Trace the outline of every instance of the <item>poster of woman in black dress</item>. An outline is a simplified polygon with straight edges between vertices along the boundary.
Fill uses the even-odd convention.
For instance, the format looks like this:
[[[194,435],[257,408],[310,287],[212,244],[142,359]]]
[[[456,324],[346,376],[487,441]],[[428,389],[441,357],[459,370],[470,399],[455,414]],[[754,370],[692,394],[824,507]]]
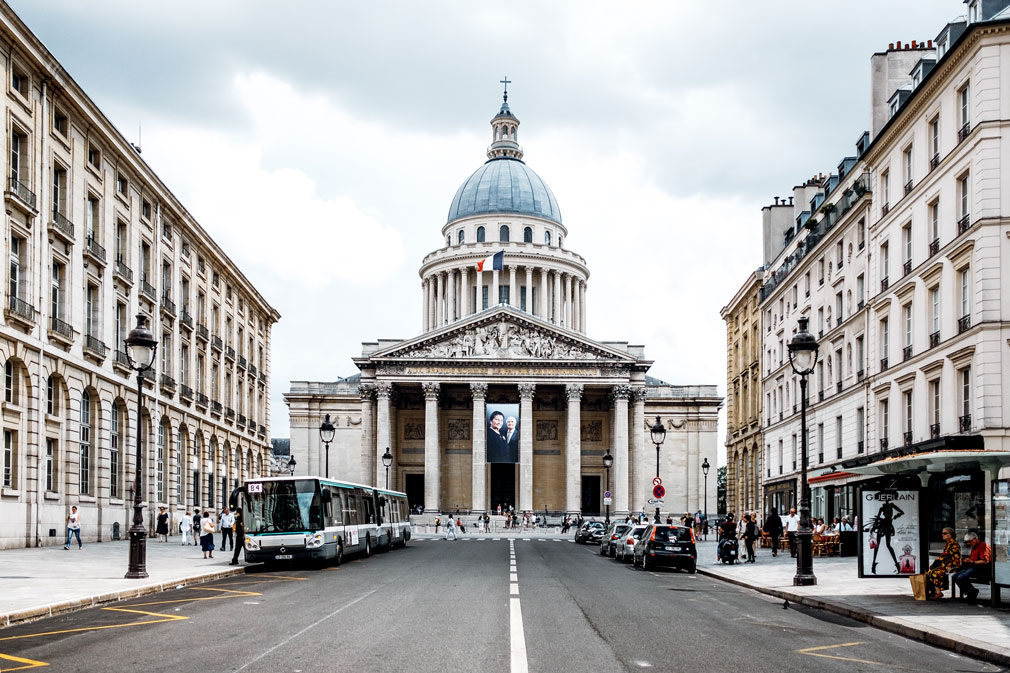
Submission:
[[[876,576],[894,576],[918,573],[917,557],[910,552],[919,548],[918,513],[918,492],[912,491],[885,490],[881,491],[864,491],[862,503],[863,507],[862,520],[866,522],[863,527],[863,575]],[[895,550],[896,546],[904,552],[900,562]],[[878,559],[882,547],[888,554]]]

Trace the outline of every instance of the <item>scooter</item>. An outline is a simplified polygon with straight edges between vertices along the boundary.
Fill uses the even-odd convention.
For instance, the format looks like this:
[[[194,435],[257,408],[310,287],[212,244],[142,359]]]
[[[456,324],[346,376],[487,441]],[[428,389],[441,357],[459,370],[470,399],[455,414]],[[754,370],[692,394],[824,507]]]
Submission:
[[[733,564],[738,560],[739,554],[739,541],[734,537],[729,537],[719,541],[718,560],[724,564]]]

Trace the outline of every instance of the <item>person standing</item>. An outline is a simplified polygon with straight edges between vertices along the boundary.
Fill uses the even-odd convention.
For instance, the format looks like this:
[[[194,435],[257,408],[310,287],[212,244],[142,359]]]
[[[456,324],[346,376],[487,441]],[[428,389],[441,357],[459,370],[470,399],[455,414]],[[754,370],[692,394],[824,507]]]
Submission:
[[[215,525],[213,517],[211,517],[209,512],[206,510],[201,518],[201,545],[204,556],[203,558],[213,558]]]
[[[455,523],[451,515],[447,517],[447,521],[445,527],[445,539],[448,540],[451,534],[453,541],[457,539],[455,531]]]
[[[233,535],[233,531],[235,522],[235,517],[227,507],[223,511],[221,518],[222,551],[227,551],[229,540],[234,550],[235,542]]]
[[[744,531],[743,536],[747,554],[747,562],[752,563],[756,562],[755,543],[758,537],[758,527],[755,520],[757,515],[751,514],[745,514],[743,519],[744,523]]]
[[[235,539],[233,545],[233,556],[230,565],[238,565],[239,556],[244,548],[244,518],[242,508],[236,508],[234,511],[234,525]]]
[[[202,531],[201,522],[202,518],[199,510],[198,509],[194,511],[193,520],[193,542],[194,546],[200,544],[199,539],[202,535]]]
[[[155,534],[160,538],[159,542],[163,543],[167,542],[167,539],[169,531],[169,527],[168,523],[169,517],[164,506],[160,506],[157,518]]]
[[[784,520],[785,529],[787,536],[791,557],[795,558],[797,556],[796,537],[799,525],[799,517],[796,512],[796,508],[790,508],[789,515]]]
[[[762,527],[765,532],[769,535],[773,557],[777,556],[779,543],[783,530],[783,523],[781,518],[778,514],[776,507],[772,507],[770,513],[766,518]]]
[[[182,538],[181,545],[186,545],[191,544],[190,540],[193,527],[193,519],[188,509],[181,519],[179,525]]]
[[[75,536],[80,549],[83,548],[80,535],[81,517],[77,506],[72,506],[71,511],[67,518],[66,524],[67,528],[67,534],[65,546],[66,551],[70,549],[71,539]]]

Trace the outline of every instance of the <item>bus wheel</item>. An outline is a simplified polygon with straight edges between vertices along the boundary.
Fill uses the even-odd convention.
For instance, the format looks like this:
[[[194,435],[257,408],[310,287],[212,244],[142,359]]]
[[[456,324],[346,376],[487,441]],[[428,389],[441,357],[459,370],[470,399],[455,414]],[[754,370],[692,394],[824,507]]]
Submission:
[[[364,552],[364,555],[366,558],[371,556],[372,552],[371,551],[371,547],[370,536],[366,536],[366,540]]]
[[[341,541],[338,541],[338,544],[336,554],[333,560],[333,565],[338,567],[341,563],[343,558],[343,545]]]

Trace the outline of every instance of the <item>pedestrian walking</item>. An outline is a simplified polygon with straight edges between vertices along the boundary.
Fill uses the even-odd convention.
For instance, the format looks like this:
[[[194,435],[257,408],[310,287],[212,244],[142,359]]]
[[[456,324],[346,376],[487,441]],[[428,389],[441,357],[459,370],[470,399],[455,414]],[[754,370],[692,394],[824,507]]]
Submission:
[[[452,516],[448,516],[445,528],[445,539],[448,540],[451,536],[454,541],[457,539],[455,529],[455,524],[453,520]]]
[[[244,548],[244,537],[245,533],[244,524],[244,516],[241,508],[235,508],[234,513],[234,524],[235,540],[233,546],[234,550],[232,559],[229,565],[238,565],[239,556]]]
[[[762,528],[770,536],[772,555],[773,557],[777,556],[779,541],[783,531],[782,518],[778,515],[777,508],[773,507],[765,520]]]
[[[435,534],[438,535],[439,533],[439,528],[441,524],[441,520],[440,517],[436,517],[435,522]]]
[[[202,518],[199,510],[198,509],[194,511],[192,528],[193,532],[193,542],[194,546],[200,544],[199,539],[202,535],[202,529],[201,524]]]
[[[180,533],[182,537],[181,545],[186,545],[191,544],[191,535],[193,527],[193,519],[188,509],[180,520],[179,529],[180,527]]]
[[[456,524],[458,528],[461,533],[465,533],[466,531],[465,527],[461,519],[462,518],[457,517],[456,522]]]
[[[220,522],[221,530],[221,539],[222,551],[227,551],[229,541],[234,550],[235,542],[233,535],[233,531],[235,522],[235,517],[227,507],[223,511]]]
[[[789,545],[791,557],[795,558],[797,556],[796,537],[799,525],[799,517],[796,513],[796,508],[790,508],[789,515],[784,519],[785,529]]]
[[[745,514],[743,518],[744,528],[743,539],[744,539],[747,556],[746,562],[752,563],[756,562],[755,543],[758,537],[758,528],[753,514]]]
[[[76,537],[79,549],[83,548],[80,535],[81,521],[81,516],[77,506],[72,506],[70,514],[68,514],[66,523],[67,529],[67,534],[66,538],[65,549],[69,551],[72,537]]]
[[[215,524],[213,519],[206,510],[201,518],[201,545],[204,556],[203,558],[213,558]]]
[[[169,523],[168,525],[169,516],[164,506],[161,506],[157,517],[155,534],[160,538],[159,542],[163,543],[167,542],[169,530]]]

